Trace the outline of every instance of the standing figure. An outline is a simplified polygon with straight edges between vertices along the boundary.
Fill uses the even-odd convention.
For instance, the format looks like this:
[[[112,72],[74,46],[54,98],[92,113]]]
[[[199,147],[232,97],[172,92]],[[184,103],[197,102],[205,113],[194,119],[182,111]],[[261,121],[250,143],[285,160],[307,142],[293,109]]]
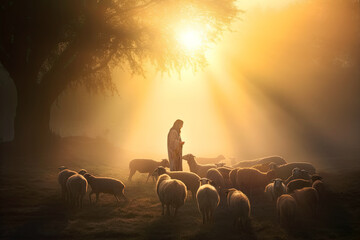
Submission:
[[[168,134],[167,143],[168,150],[168,154],[170,165],[170,171],[182,171],[182,148],[184,143],[181,139],[180,134],[181,133],[181,129],[183,126],[183,121],[178,119],[174,123]]]

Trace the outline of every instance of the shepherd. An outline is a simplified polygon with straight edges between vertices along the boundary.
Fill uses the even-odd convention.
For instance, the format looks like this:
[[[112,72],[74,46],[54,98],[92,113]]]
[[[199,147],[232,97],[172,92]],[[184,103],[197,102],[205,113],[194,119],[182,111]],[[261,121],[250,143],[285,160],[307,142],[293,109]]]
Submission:
[[[182,150],[184,142],[181,139],[180,132],[181,134],[181,129],[183,126],[183,121],[178,119],[174,123],[168,134],[167,143],[168,152],[168,156],[170,164],[170,171],[182,171]]]

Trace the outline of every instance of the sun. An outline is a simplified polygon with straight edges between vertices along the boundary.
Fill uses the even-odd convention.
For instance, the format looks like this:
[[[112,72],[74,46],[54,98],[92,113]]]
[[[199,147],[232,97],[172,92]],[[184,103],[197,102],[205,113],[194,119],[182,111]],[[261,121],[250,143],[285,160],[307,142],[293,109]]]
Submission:
[[[187,28],[180,31],[179,31],[177,39],[181,46],[188,51],[195,51],[200,49],[202,45],[202,41],[203,41],[201,32],[194,29],[188,28]]]

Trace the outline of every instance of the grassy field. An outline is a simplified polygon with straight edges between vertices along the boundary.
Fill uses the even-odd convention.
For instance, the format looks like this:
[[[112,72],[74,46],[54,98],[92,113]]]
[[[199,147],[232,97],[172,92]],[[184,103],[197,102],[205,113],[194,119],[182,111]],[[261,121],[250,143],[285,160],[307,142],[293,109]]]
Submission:
[[[151,182],[145,184],[146,176],[136,173],[132,182],[127,182],[128,170],[127,166],[104,164],[77,163],[67,164],[71,169],[78,170],[83,167],[95,175],[114,177],[123,180],[126,186],[125,193],[130,201],[117,203],[112,195],[100,195],[100,200],[98,204],[90,205],[87,194],[84,203],[84,208],[80,210],[72,210],[62,202],[57,177],[59,163],[35,164],[30,162],[18,164],[10,161],[2,164],[0,180],[1,215],[0,234],[0,239],[360,239],[360,170],[349,170],[321,172],[327,185],[331,188],[332,192],[318,219],[308,219],[299,221],[297,231],[286,231],[279,226],[275,213],[274,204],[267,201],[261,195],[251,200],[252,208],[251,227],[246,231],[241,231],[234,229],[226,207],[219,207],[216,212],[214,224],[202,225],[201,217],[195,204],[189,198],[184,206],[180,209],[177,217],[161,216],[161,206],[154,191],[155,183]]]

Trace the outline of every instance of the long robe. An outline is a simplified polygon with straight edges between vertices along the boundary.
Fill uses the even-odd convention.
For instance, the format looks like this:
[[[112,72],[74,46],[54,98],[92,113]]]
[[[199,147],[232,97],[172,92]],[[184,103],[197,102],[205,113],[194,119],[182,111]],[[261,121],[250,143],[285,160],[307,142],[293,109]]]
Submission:
[[[182,142],[180,135],[175,129],[170,129],[169,133],[168,134],[167,144],[168,150],[168,156],[170,164],[170,170],[173,171],[182,171],[182,145],[183,147]]]

